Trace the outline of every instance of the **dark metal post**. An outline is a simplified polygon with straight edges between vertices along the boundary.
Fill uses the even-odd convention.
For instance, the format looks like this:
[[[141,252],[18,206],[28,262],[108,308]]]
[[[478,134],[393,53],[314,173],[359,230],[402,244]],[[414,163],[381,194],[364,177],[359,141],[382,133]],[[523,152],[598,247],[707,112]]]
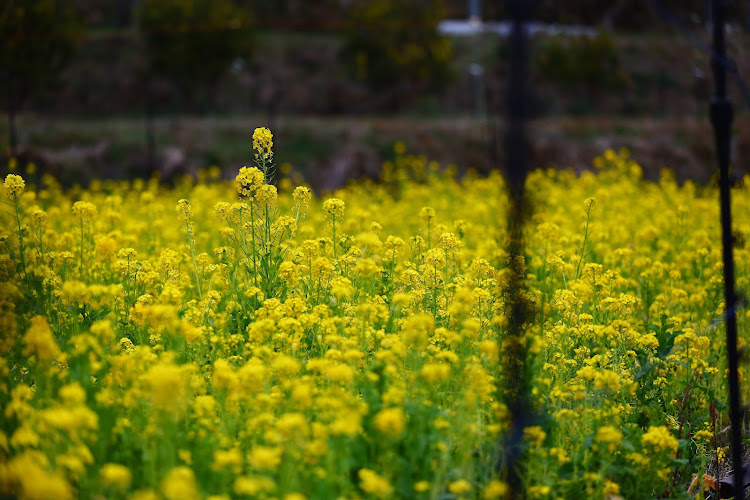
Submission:
[[[508,303],[506,307],[508,322],[507,336],[504,343],[505,398],[511,417],[511,424],[505,439],[500,442],[501,449],[496,468],[502,469],[510,490],[511,498],[525,498],[523,475],[523,462],[525,455],[523,431],[526,426],[532,425],[532,410],[530,402],[528,368],[526,361],[527,350],[524,340],[525,323],[529,317],[528,305],[523,293],[524,265],[524,248],[523,227],[528,207],[524,194],[524,188],[528,167],[528,151],[525,124],[528,114],[527,92],[528,84],[528,43],[525,25],[533,2],[526,0],[507,0],[513,22],[509,43],[510,60],[507,99],[506,163],[505,167],[509,200],[507,219],[509,246],[508,251],[510,276],[508,286]]]
[[[713,0],[712,10],[713,26],[713,53],[712,64],[715,81],[715,94],[711,102],[710,114],[715,134],[719,171],[724,283],[726,337],[727,348],[731,430],[731,453],[733,468],[734,498],[739,499],[744,498],[741,425],[742,415],[739,390],[736,309],[737,300],[734,283],[733,241],[731,217],[729,167],[730,159],[731,124],[733,117],[732,105],[726,94],[726,69],[723,63],[726,59],[725,18],[727,0]]]

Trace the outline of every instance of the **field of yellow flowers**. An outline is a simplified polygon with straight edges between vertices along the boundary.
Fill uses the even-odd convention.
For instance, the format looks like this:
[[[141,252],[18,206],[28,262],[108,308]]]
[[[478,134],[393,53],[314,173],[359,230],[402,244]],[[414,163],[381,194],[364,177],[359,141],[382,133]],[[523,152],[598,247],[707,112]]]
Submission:
[[[455,171],[402,152],[384,166],[382,182],[361,181],[321,199],[275,172],[271,132],[257,128],[252,140],[256,166],[241,169],[233,184],[220,180],[215,169],[167,188],[152,181],[103,181],[65,191],[51,178],[8,174],[3,185],[6,208],[0,216],[0,496],[34,499],[102,498],[115,499],[273,498],[283,500],[353,498],[505,499],[510,488],[496,466],[511,417],[505,399],[508,267],[505,189],[500,175],[455,177]],[[605,498],[700,497],[726,465],[728,444],[718,204],[715,188],[676,183],[667,171],[658,183],[642,180],[640,167],[626,153],[608,151],[594,161],[595,171],[538,170],[526,183],[533,205],[526,229],[525,298],[533,308],[523,338],[529,354],[534,421],[525,426],[524,490],[529,498]],[[750,234],[750,194],[747,187],[735,191],[738,289],[747,289],[750,258],[742,236]],[[748,318],[743,310],[738,322],[745,333]]]

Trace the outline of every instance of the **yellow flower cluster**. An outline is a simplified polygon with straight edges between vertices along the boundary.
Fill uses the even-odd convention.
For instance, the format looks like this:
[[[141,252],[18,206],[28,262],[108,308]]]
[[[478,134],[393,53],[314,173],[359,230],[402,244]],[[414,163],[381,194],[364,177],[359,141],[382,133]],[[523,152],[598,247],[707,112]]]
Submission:
[[[16,197],[23,193],[25,186],[25,182],[21,176],[14,174],[8,174],[4,182],[4,187],[8,196],[11,197]]]
[[[257,167],[242,167],[236,178],[238,192],[243,196],[253,196],[258,189],[264,184],[264,175]]]
[[[323,204],[323,210],[332,216],[337,217],[343,217],[344,213],[345,204],[343,200],[336,198],[328,198]]]
[[[677,451],[679,444],[677,440],[671,434],[665,426],[651,426],[648,430],[642,437],[642,442],[645,449],[657,452],[669,451],[673,453]]]
[[[378,498],[383,499],[389,498],[392,493],[393,489],[387,480],[372,470],[365,468],[359,470],[358,474],[360,479],[360,486],[364,492],[368,493]]]
[[[681,481],[712,461],[725,460],[727,422],[722,340],[722,273],[715,188],[677,183],[666,170],[658,182],[642,180],[640,168],[626,152],[607,151],[591,173],[541,169],[528,176],[527,190],[537,203],[527,222],[525,256],[508,256],[504,184],[497,172],[485,177],[470,172],[457,182],[452,165],[444,169],[400,148],[396,159],[385,166],[382,182],[357,182],[323,200],[283,179],[272,187],[263,165],[239,170],[235,183],[180,181],[171,189],[152,181],[104,181],[66,192],[49,176],[37,184],[10,173],[4,184],[9,208],[0,217],[0,381],[0,496],[28,498],[423,498],[506,498],[513,489],[492,471],[512,419],[506,376],[511,342],[521,342],[528,350],[530,405],[537,418],[524,424],[523,441],[527,471],[524,495],[531,498],[663,497],[678,491]],[[528,316],[522,339],[508,337],[510,273],[521,273]],[[734,191],[737,235],[750,235],[750,182]],[[736,250],[738,289],[750,288],[750,250],[739,236]],[[271,160],[272,135],[259,128],[252,138],[260,159]],[[737,317],[744,342],[749,316],[741,310]]]
[[[270,130],[264,127],[256,128],[253,134],[253,148],[256,152],[257,155],[265,160],[270,160],[273,155],[272,149],[273,147],[273,142],[272,140],[273,136]]]

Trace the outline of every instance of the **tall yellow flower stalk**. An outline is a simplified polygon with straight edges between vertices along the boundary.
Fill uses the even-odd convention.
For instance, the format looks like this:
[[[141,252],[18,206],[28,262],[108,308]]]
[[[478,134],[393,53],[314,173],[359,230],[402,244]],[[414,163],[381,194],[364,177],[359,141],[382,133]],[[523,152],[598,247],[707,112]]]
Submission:
[[[28,284],[28,279],[26,261],[24,235],[27,229],[22,225],[23,213],[20,198],[25,188],[25,182],[21,176],[13,174],[8,174],[4,182],[4,186],[7,197],[11,200],[11,204],[13,208],[13,215],[15,218],[18,241],[18,254],[20,261],[16,263],[18,269],[23,276],[24,281]],[[13,255],[11,250],[11,256]]]
[[[275,168],[273,162],[273,135],[266,127],[254,129],[253,138],[254,160],[256,167],[242,167],[236,177],[237,190],[243,204],[239,208],[240,215],[235,234],[235,241],[247,260],[248,271],[252,278],[254,286],[260,289],[264,297],[269,298],[283,295],[283,284],[279,276],[279,270],[286,253],[286,243],[296,232],[299,219],[304,215],[303,210],[307,205],[311,196],[309,189],[302,187],[296,189],[294,195],[295,204],[290,217],[279,213],[277,188],[272,184]],[[249,220],[246,219],[245,212],[249,213]]]

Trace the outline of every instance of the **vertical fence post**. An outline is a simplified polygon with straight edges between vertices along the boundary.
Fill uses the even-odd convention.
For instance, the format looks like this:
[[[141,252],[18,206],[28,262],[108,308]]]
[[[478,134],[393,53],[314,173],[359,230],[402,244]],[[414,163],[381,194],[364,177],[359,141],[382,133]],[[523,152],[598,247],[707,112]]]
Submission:
[[[739,388],[736,308],[737,300],[734,283],[733,241],[731,217],[729,168],[730,156],[731,124],[733,117],[732,105],[726,94],[726,66],[725,19],[727,0],[713,0],[712,5],[713,31],[713,51],[712,64],[715,82],[715,93],[711,101],[710,113],[715,135],[719,171],[724,285],[726,341],[727,346],[731,431],[731,455],[733,467],[734,498],[744,498],[741,425],[742,419]]]
[[[509,73],[507,95],[507,127],[505,140],[506,156],[505,165],[509,205],[507,216],[509,267],[509,276],[506,314],[508,321],[507,336],[501,344],[504,350],[505,396],[511,420],[507,435],[498,443],[501,448],[495,468],[502,471],[510,489],[511,498],[524,498],[523,470],[525,454],[523,439],[523,430],[532,421],[532,409],[529,397],[529,377],[526,359],[527,351],[524,335],[525,325],[529,316],[528,305],[523,293],[525,268],[523,231],[527,206],[524,190],[528,167],[528,151],[525,123],[528,113],[527,93],[528,83],[528,45],[526,25],[532,2],[527,0],[507,0],[507,5],[512,16],[512,28],[509,40]]]

